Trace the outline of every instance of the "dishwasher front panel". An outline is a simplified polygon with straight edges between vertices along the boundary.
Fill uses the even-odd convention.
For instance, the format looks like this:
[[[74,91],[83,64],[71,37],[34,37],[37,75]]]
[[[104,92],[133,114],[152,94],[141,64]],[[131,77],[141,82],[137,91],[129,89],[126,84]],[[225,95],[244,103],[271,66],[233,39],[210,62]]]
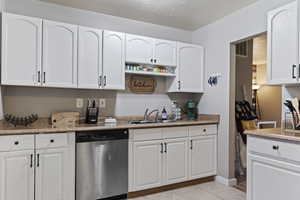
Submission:
[[[105,141],[87,142],[77,143],[76,149],[77,153],[76,184],[76,200],[95,200],[121,195],[128,193],[128,140],[112,140],[110,141]]]

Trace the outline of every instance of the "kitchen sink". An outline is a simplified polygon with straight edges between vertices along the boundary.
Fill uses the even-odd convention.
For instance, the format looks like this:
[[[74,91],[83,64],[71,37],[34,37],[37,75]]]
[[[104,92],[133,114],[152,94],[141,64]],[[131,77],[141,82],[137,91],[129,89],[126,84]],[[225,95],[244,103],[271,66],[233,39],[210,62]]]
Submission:
[[[159,123],[167,123],[176,122],[176,120],[157,120],[159,121],[153,120],[132,120],[134,121],[129,121],[129,124],[144,124]]]

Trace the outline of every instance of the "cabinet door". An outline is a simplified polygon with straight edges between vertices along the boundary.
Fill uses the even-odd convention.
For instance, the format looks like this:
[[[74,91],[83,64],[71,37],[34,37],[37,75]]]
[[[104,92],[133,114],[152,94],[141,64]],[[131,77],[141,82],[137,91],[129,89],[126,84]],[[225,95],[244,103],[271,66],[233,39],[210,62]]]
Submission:
[[[188,142],[187,138],[180,138],[178,139],[170,139],[165,141],[165,148],[164,153],[165,151],[164,168],[164,184],[171,184],[181,182],[188,180]]]
[[[127,34],[126,37],[126,62],[136,63],[149,64],[154,64],[154,58],[153,54],[154,40],[155,39],[141,36]]]
[[[300,183],[300,165],[291,164],[284,162],[271,159],[264,157],[248,154],[248,158],[247,177],[247,200],[270,200],[268,199],[277,200],[298,200],[300,193],[299,187]]]
[[[70,200],[75,195],[72,193],[75,193],[74,186],[75,188],[73,175],[69,172],[74,172],[75,165],[70,161],[72,160],[68,148],[60,148],[56,149],[37,150],[36,155],[36,185],[35,183],[36,200]]]
[[[28,17],[5,13],[3,13],[2,18],[2,84],[11,85],[23,85],[32,86],[38,84],[39,79],[38,75],[41,69],[41,54],[42,32],[42,20],[36,18]]]
[[[0,153],[0,200],[20,200],[18,199],[27,200],[34,200],[34,166],[33,159],[34,151],[30,150],[26,151],[6,152]]]
[[[71,87],[69,88],[77,87],[77,31],[78,33],[77,26],[68,24],[61,23],[50,21],[44,21],[43,24],[43,83],[45,86],[56,87]]]
[[[104,31],[103,50],[103,88],[106,89],[112,89],[121,90],[125,89],[125,34],[123,33],[114,32],[110,31]]]
[[[154,52],[155,64],[159,65],[168,66],[176,66],[177,61],[176,58],[177,51],[176,46],[176,42],[164,40],[155,39],[154,48]]]
[[[163,150],[162,152],[163,145],[162,147],[163,142],[159,140],[158,141],[136,142],[134,143],[133,154],[134,154],[133,159],[133,187],[135,191],[158,187],[162,185],[162,162]]]
[[[179,91],[184,92],[188,92],[199,93],[203,92],[203,88],[204,68],[204,48],[200,46],[190,44],[178,43],[178,48],[177,50],[178,60],[179,80],[180,81],[179,86]]]
[[[215,135],[213,136],[206,136],[192,137],[190,140],[190,162],[189,175],[190,179],[195,179],[209,176],[214,175],[216,175],[216,163],[217,158],[216,145],[217,140]]]
[[[78,44],[78,88],[100,88],[100,83],[102,71],[102,30],[95,29],[83,27],[79,27]]]
[[[298,81],[298,46],[299,48],[298,39],[298,20],[297,1],[279,8],[268,13],[268,78],[269,84],[275,84],[294,83]]]

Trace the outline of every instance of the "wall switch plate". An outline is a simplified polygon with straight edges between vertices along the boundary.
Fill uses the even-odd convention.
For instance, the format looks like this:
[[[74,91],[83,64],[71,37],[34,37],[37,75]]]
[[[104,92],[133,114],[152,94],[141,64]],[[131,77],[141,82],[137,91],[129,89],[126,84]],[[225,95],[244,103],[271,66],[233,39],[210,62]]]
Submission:
[[[105,108],[106,106],[106,99],[99,99],[99,107],[101,108]]]
[[[84,102],[82,98],[77,98],[76,101],[76,107],[79,108],[83,108],[83,106]]]

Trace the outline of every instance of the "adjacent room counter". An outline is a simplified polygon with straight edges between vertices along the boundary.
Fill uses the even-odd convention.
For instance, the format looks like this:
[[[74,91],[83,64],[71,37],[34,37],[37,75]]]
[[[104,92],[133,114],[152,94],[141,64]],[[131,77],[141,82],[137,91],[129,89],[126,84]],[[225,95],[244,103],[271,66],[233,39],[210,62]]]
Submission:
[[[165,127],[188,126],[198,125],[219,124],[219,115],[200,115],[199,119],[194,121],[182,120],[176,122],[164,123],[139,124],[138,125],[130,124],[129,125],[128,120],[123,120],[125,119],[120,120],[115,124],[105,124],[104,122],[100,122],[96,124],[91,125],[91,124],[80,123],[73,126],[55,127],[50,124],[48,119],[41,119],[31,125],[27,127],[20,127],[22,126],[15,127],[9,124],[3,120],[0,121],[0,135],[9,135],[28,134],[51,133],[63,133],[68,132],[87,131],[100,130],[123,129],[134,129],[157,128]]]
[[[278,128],[274,128],[272,129],[264,129],[246,130],[244,133],[248,135],[256,136],[273,139],[277,139],[289,141],[296,142],[300,142],[300,131],[294,130],[287,130]]]

